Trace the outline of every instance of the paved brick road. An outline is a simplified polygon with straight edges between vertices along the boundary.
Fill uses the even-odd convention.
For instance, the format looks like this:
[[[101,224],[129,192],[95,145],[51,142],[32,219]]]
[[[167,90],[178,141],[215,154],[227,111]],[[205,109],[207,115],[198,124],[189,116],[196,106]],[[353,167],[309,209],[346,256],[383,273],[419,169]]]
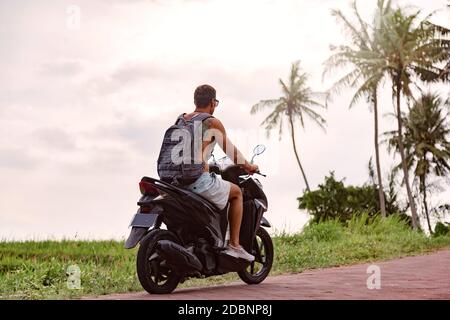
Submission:
[[[389,261],[372,263],[380,268],[381,276],[381,288],[369,290],[367,286],[367,279],[371,274],[367,274],[367,268],[372,264],[365,264],[307,271],[302,273],[269,277],[262,284],[250,286],[240,282],[235,282],[220,286],[179,289],[168,295],[152,295],[142,292],[137,293],[115,294],[97,297],[97,299],[191,299],[198,300],[231,299],[235,300],[244,299],[267,299],[271,300],[280,299],[450,299],[450,248],[422,256],[407,257]]]

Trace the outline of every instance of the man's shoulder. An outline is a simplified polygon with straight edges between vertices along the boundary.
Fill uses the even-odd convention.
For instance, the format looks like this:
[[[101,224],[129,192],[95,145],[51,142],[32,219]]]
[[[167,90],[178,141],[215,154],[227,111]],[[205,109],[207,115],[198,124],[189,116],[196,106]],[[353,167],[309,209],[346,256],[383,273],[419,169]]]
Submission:
[[[224,130],[224,127],[222,123],[218,118],[215,117],[211,117],[205,120],[206,121],[207,121],[209,128],[215,129]]]

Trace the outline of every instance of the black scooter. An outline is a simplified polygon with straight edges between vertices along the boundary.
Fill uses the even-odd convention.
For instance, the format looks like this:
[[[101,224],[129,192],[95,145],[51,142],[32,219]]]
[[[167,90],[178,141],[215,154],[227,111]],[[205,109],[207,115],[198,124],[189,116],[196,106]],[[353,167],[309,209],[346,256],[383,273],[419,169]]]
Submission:
[[[249,284],[258,284],[268,276],[272,266],[274,254],[272,239],[269,234],[263,227],[270,227],[269,223],[263,216],[268,204],[260,182],[255,178],[248,175],[240,166],[232,165],[222,170],[217,164],[210,165],[210,171],[221,175],[223,179],[239,185],[243,192],[244,210],[240,233],[240,244],[250,253],[255,256],[255,261],[250,262],[223,254],[227,244],[228,212],[229,204],[221,211],[213,204],[199,195],[185,189],[174,186],[153,178],[143,177],[139,184],[142,195],[138,203],[139,208],[131,223],[131,232],[125,244],[125,248],[130,249],[140,243],[137,258],[137,273],[140,283],[147,292],[154,294],[164,294],[171,293],[179,283],[193,277],[200,278],[236,272],[243,281]],[[258,145],[254,150],[253,158],[265,150],[264,145]],[[161,228],[164,223],[168,230]]]

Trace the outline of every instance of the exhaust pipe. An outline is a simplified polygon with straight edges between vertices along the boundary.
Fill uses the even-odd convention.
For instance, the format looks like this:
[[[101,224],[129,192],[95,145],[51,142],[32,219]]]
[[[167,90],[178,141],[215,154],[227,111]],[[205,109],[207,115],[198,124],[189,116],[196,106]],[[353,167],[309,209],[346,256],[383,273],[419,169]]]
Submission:
[[[157,244],[156,250],[159,256],[166,260],[167,264],[177,270],[186,272],[201,271],[203,267],[199,259],[192,253],[185,248],[169,240],[160,240]]]

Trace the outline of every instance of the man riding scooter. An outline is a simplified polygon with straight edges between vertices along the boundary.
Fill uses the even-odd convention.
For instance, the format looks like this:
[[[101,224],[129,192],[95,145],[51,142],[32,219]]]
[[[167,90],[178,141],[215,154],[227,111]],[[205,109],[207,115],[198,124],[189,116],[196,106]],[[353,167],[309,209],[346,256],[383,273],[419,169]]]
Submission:
[[[158,179],[144,176],[139,183],[141,197],[137,203],[139,207],[130,224],[131,231],[124,248],[132,249],[139,243],[136,262],[138,279],[145,290],[152,294],[169,294],[181,283],[187,279],[209,277],[235,272],[246,284],[259,284],[268,276],[271,270],[274,257],[274,249],[271,237],[266,228],[272,227],[264,215],[268,209],[268,200],[260,181],[250,174],[257,173],[264,176],[253,163],[255,156],[262,154],[266,148],[262,145],[254,147],[252,160],[248,162],[227,137],[224,127],[220,121],[212,116],[218,104],[215,90],[210,86],[204,85],[197,88],[194,95],[195,108],[194,112],[180,115],[174,123],[165,132],[157,163]],[[218,143],[228,156],[208,164],[214,147]],[[226,165],[222,159],[236,164]],[[227,227],[230,231],[230,238],[227,240]]]
[[[243,197],[240,187],[228,181],[223,180],[220,176],[209,172],[208,161],[212,155],[212,151],[217,142],[234,163],[240,165],[249,175],[259,171],[257,165],[252,164],[244,158],[242,154],[227,137],[226,131],[221,121],[212,116],[219,103],[216,97],[216,91],[211,85],[202,85],[197,87],[194,93],[194,98],[195,110],[190,113],[181,115],[177,121],[188,122],[201,121],[202,135],[193,138],[201,140],[201,160],[203,171],[195,181],[182,187],[196,193],[205,198],[217,206],[220,210],[224,209],[228,202],[230,203],[229,212],[230,234],[230,239],[227,249],[222,253],[237,258],[241,258],[251,262],[255,259],[253,255],[249,254],[239,243],[239,236],[243,212]],[[164,169],[159,167],[158,169],[161,179],[164,174]]]

